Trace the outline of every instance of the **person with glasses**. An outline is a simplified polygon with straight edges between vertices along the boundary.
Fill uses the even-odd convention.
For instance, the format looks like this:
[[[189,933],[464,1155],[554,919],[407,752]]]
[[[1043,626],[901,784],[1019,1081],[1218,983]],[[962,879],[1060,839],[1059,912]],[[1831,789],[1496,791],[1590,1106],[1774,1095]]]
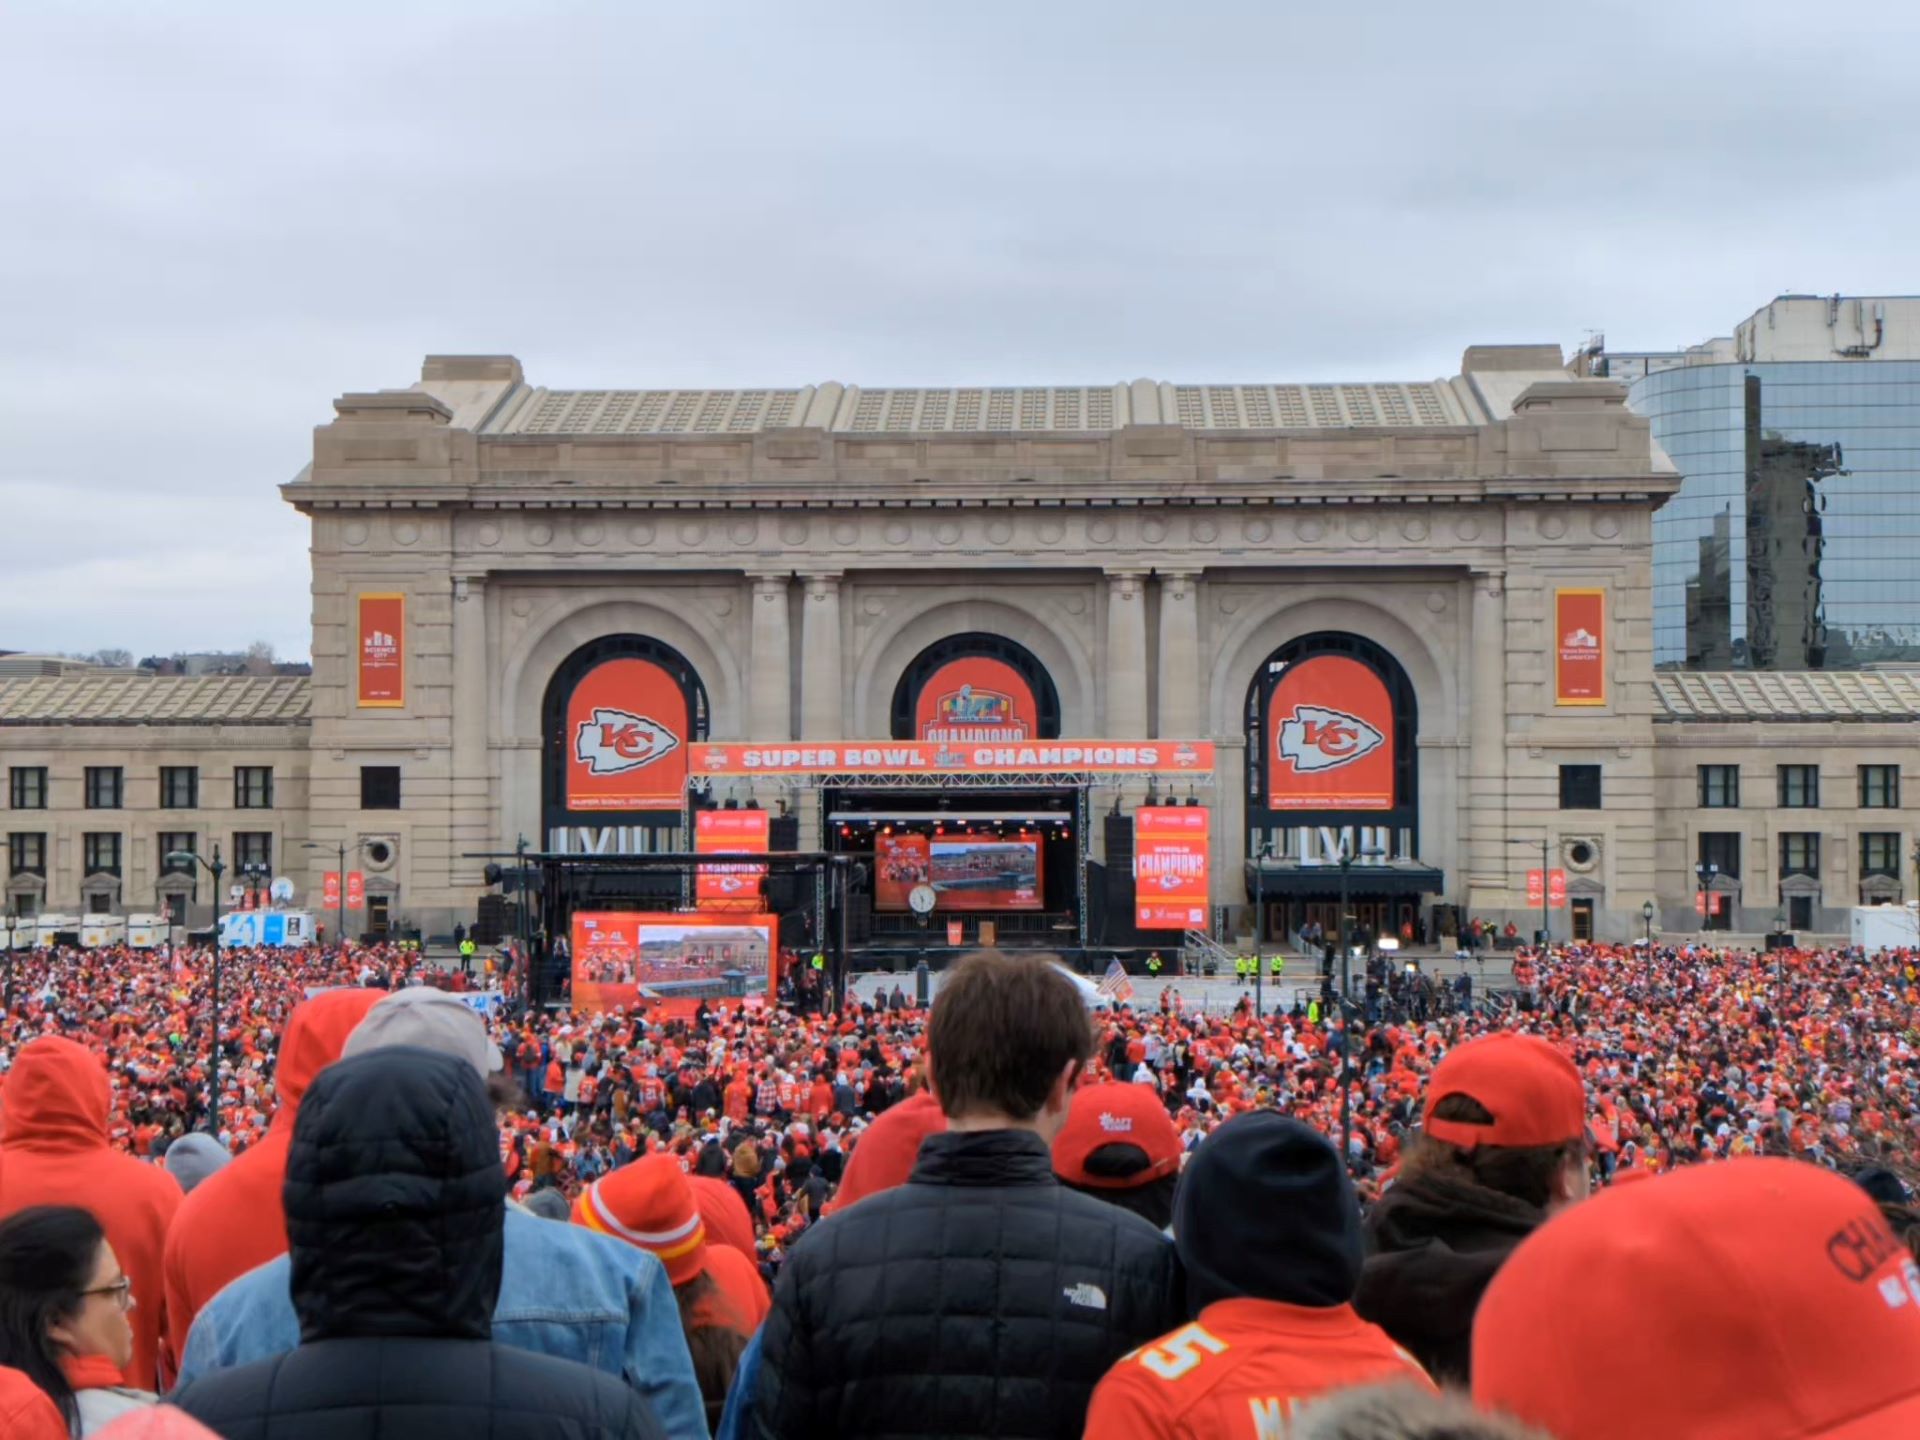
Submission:
[[[0,1221],[0,1364],[25,1373],[53,1401],[74,1436],[90,1436],[123,1413],[155,1403],[155,1394],[127,1386],[123,1373],[134,1355],[134,1335],[129,1315],[135,1304],[132,1286],[99,1222],[87,1210],[69,1206],[34,1206]]]

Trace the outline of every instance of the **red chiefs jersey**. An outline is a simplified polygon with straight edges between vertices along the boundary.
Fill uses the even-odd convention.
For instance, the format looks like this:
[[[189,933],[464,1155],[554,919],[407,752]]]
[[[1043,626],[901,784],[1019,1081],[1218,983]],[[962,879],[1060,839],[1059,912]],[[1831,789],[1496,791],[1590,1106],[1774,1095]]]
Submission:
[[[1128,1354],[1100,1381],[1091,1402],[1084,1434],[1103,1440],[1282,1440],[1299,1404],[1332,1390],[1359,1384],[1403,1380],[1434,1388],[1422,1367],[1376,1326],[1361,1319],[1349,1305],[1318,1309],[1256,1299],[1231,1299],[1205,1307],[1196,1321]]]

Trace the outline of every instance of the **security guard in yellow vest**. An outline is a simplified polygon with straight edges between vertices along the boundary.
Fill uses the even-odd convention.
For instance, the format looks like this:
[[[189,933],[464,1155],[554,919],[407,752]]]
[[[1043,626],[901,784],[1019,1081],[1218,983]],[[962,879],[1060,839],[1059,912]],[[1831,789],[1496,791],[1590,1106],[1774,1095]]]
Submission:
[[[1284,974],[1285,964],[1284,957],[1277,955],[1269,956],[1268,965],[1269,975],[1271,980],[1278,982]]]
[[[1145,963],[1149,976],[1157,978],[1163,967],[1163,963],[1158,952],[1152,952]]]
[[[824,971],[826,965],[826,961],[823,953],[817,952],[811,958],[811,968],[817,972]]]
[[[1236,957],[1235,964],[1236,978],[1243,987],[1247,984],[1253,973],[1253,963],[1249,956],[1243,955]]]

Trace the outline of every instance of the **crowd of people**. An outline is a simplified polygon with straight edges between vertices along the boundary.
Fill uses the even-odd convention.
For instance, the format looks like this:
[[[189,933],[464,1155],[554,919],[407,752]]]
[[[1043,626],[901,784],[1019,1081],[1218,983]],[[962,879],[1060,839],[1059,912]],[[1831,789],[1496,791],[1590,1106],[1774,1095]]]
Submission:
[[[1846,1434],[1920,1434],[1920,1221],[1909,1206],[1920,1135],[1920,958],[1845,952],[1573,945],[1519,958],[1514,991],[1474,1007],[1381,976],[1349,1005],[1312,992],[1267,1015],[1244,992],[1196,1009],[1173,987],[1094,1014],[1055,968],[989,954],[946,976],[931,1010],[893,994],[828,1013],[705,1002],[667,1014],[523,1012],[460,993],[414,950],[225,951],[217,1114],[209,1081],[211,954],[196,950],[21,953],[0,1064],[0,1367],[0,1424],[47,1401],[49,1434],[95,1434],[163,1394],[221,1435],[288,1433],[290,1393],[349,1428],[403,1401],[381,1346],[423,1345],[408,1404],[489,1433],[727,1435],[1156,1435],[1615,1434],[1619,1401],[1598,1377],[1623,1357],[1710,1371],[1741,1344],[1819,1357],[1828,1391],[1861,1368],[1848,1324],[1881,1367],[1853,1385],[1858,1411],[1906,1421]],[[1693,1374],[1666,1387],[1698,1411],[1647,1434],[1825,1435],[1804,1386],[1763,1417],[1750,1378],[1724,1395]],[[1688,1320],[1677,1319],[1631,1329],[1635,1304]],[[1821,1263],[1785,1273],[1798,1236]]]

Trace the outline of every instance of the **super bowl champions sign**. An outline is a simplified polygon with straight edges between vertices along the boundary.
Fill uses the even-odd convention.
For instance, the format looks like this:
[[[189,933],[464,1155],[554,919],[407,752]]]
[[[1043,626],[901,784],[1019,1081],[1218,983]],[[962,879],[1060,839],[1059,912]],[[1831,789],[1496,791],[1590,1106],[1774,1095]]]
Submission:
[[[1013,666],[989,657],[969,656],[947,662],[925,681],[917,700],[914,739],[938,743],[1008,742],[1030,740],[1037,734],[1038,707],[1030,685]]]
[[[1386,683],[1370,666],[1346,656],[1320,653],[1287,665],[1271,694],[1267,708],[1265,768],[1269,808],[1276,811],[1390,810],[1395,806],[1394,708]]]
[[[648,660],[625,658],[605,661],[583,674],[569,698],[565,722],[565,805],[571,811],[679,809],[688,773],[689,709],[684,689],[666,669]]]

